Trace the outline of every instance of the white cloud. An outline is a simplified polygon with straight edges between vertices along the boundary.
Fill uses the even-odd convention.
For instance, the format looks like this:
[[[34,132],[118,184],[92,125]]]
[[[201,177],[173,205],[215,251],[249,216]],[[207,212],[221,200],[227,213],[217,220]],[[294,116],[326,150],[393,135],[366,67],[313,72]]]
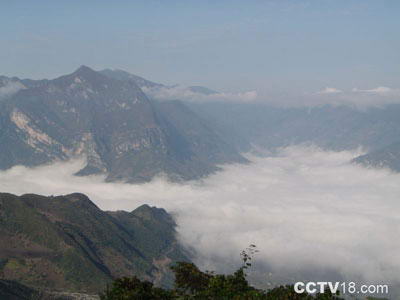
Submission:
[[[256,91],[250,91],[238,93],[226,93],[204,94],[195,92],[191,90],[187,87],[181,86],[174,86],[172,87],[158,87],[148,88],[144,87],[143,90],[146,94],[155,99],[160,100],[174,100],[193,101],[197,102],[220,101],[243,102],[252,102],[256,100],[258,95]]]
[[[330,105],[339,106],[343,105],[363,109],[370,107],[381,107],[390,104],[400,104],[400,89],[378,86],[380,87],[369,89],[362,89],[354,88],[350,90],[343,90],[331,87],[327,87],[318,92],[310,93],[294,96],[283,95],[272,98],[268,98],[265,102],[277,105],[292,107]]]
[[[257,91],[250,91],[239,93],[217,93],[208,95],[195,92],[184,86],[175,86],[173,87],[165,87],[143,88],[144,92],[151,97],[158,100],[179,100],[193,102],[209,102],[216,101],[240,103],[263,103],[277,106],[290,107],[294,107],[330,105],[338,106],[343,105],[363,109],[369,107],[378,107],[395,103],[400,103],[400,89],[391,88],[382,86],[375,88],[362,90],[355,88],[348,91],[332,87],[326,87],[318,92],[298,94],[291,94],[290,92],[270,93],[259,94]]]
[[[326,88],[316,93],[319,94],[333,94],[342,93],[342,90],[341,90],[334,88],[330,87],[326,87]]]
[[[0,99],[11,96],[20,90],[24,88],[25,88],[23,84],[17,81],[7,81],[4,85],[0,87]]]
[[[371,89],[367,89],[363,90],[364,89],[353,88],[352,91],[357,93],[369,93],[385,95],[395,94],[396,95],[400,95],[400,90],[398,89],[393,89],[388,87],[380,86],[379,87]]]
[[[123,209],[130,210],[144,203],[163,207],[176,214],[181,241],[197,250],[197,262],[203,267],[220,270],[240,263],[238,252],[251,243],[255,243],[261,251],[255,259],[255,266],[263,266],[273,273],[272,280],[292,281],[298,278],[335,279],[339,277],[354,281],[359,280],[363,282],[398,284],[400,280],[400,261],[399,216],[400,174],[394,174],[386,170],[365,169],[348,163],[357,154],[350,152],[327,152],[314,148],[293,147],[282,150],[279,156],[262,158],[251,157],[253,163],[248,165],[226,165],[224,170],[203,180],[181,184],[168,182],[162,178],[156,178],[152,182],[139,185],[116,183],[105,183],[101,177],[75,177],[71,175],[83,166],[84,162],[61,163],[30,169],[23,167],[15,167],[7,171],[0,172],[0,190],[19,194],[33,192],[49,195],[69,193],[79,191],[87,194],[101,208],[109,210]],[[260,281],[264,283],[269,279],[263,275]]]

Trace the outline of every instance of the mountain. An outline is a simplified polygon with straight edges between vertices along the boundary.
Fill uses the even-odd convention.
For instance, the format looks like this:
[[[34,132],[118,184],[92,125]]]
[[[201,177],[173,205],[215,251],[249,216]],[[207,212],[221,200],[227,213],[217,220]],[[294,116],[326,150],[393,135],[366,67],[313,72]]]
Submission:
[[[206,120],[212,120],[215,127],[227,137],[230,134],[241,138],[243,143],[254,144],[271,149],[294,144],[305,143],[314,143],[324,148],[337,150],[352,149],[362,146],[366,149],[371,151],[376,150],[399,140],[400,134],[400,105],[389,105],[382,107],[373,107],[362,110],[345,106],[330,106],[286,108],[278,107],[260,103],[245,104],[235,103],[217,102],[209,103],[188,103],[189,108]]]
[[[359,163],[368,167],[383,168],[389,168],[396,172],[400,172],[400,142],[397,142],[384,147],[384,148],[376,150],[364,155],[358,157],[353,160],[355,163]]]
[[[207,95],[218,94],[218,92],[210,89],[206,87],[200,86],[188,86],[189,90],[195,93],[197,93]]]
[[[370,107],[363,110],[347,106],[335,106],[327,105],[315,107],[306,107],[284,108],[261,103],[246,103],[248,104],[220,102],[196,103],[192,102],[187,104],[191,110],[204,119],[228,141],[242,151],[248,151],[255,146],[271,150],[295,144],[311,143],[328,150],[348,150],[355,149],[361,146],[369,153],[358,161],[364,161],[371,165],[384,165],[398,171],[400,163],[400,157],[397,143],[400,139],[400,105],[394,104],[378,107]]]
[[[153,82],[136,75],[127,72],[122,70],[116,69],[113,70],[109,69],[105,69],[98,72],[110,78],[123,81],[133,81],[138,87],[143,88],[166,87],[162,84]]]
[[[374,166],[386,166],[398,171],[400,163],[395,145],[400,139],[400,105],[396,104],[360,109],[347,106],[325,106],[283,108],[260,103],[239,103],[216,101],[199,102],[193,101],[159,101],[150,98],[141,90],[174,88],[119,70],[105,70],[97,72],[83,66],[74,73],[52,80],[35,80],[1,77],[0,90],[3,95],[0,102],[0,142],[3,148],[0,154],[0,169],[6,169],[18,164],[32,166],[82,155],[88,157],[88,164],[77,175],[106,174],[109,181],[121,180],[131,182],[147,181],[161,172],[176,180],[187,180],[199,178],[217,170],[220,163],[247,162],[239,153],[261,147],[271,150],[295,144],[312,143],[329,150],[348,150],[362,146],[368,155],[355,161]],[[189,91],[210,95],[217,92],[201,86],[190,86]]]
[[[158,88],[162,88],[166,89],[170,88],[174,88],[176,86],[167,86],[163,84],[154,82],[143,78],[125,71],[117,69],[112,70],[110,69],[105,69],[98,72],[104,75],[114,79],[126,81],[132,81],[141,88],[149,89]],[[187,89],[192,92],[207,95],[217,94],[218,92],[203,86],[189,86]]]
[[[169,286],[172,281],[168,266],[174,261],[189,260],[177,242],[175,236],[175,222],[165,210],[144,205],[131,212],[106,212],[101,210],[83,194],[75,194],[53,197],[47,197],[31,194],[20,196],[2,193],[0,197],[0,278],[4,280],[13,280],[37,288],[63,291],[84,292],[97,292],[103,290],[106,284],[116,277],[136,275],[141,278],[150,280],[161,286]]]
[[[190,101],[184,104],[201,119],[230,145],[234,145],[239,152],[246,152],[259,147],[271,150],[295,144],[310,143],[315,144],[325,149],[336,150],[347,150],[354,149],[360,146],[369,153],[353,161],[376,167],[380,166],[388,167],[395,171],[400,171],[400,153],[398,143],[400,136],[400,105],[396,104],[360,109],[348,106],[336,106],[326,105],[314,107],[295,107],[289,108],[273,106],[261,103],[233,103],[217,101],[200,102]],[[199,86],[193,86],[188,89],[196,93],[211,95],[218,92]],[[169,88],[159,84],[147,84],[146,86],[152,88]],[[133,75],[125,72],[126,78]]]
[[[284,108],[261,103],[233,103],[217,101],[213,102],[200,102],[190,101],[184,104],[205,122],[230,145],[234,145],[239,152],[245,152],[259,147],[271,150],[295,144],[310,143],[315,144],[325,149],[336,150],[350,150],[361,146],[369,153],[353,161],[369,166],[382,167],[388,167],[395,171],[400,171],[400,154],[398,141],[400,137],[400,105],[396,104],[387,105],[382,107],[373,107],[362,109],[346,106],[335,106],[327,105],[315,107],[302,107]],[[202,86],[192,86],[187,89],[193,92],[208,95],[218,93]],[[168,88],[167,86],[146,81],[152,84],[142,85],[151,88]],[[109,71],[107,76],[118,76],[118,71]],[[135,78],[135,75],[124,72],[126,81],[128,77]]]
[[[183,102],[178,100],[172,101],[153,101],[157,117],[162,127],[167,129],[170,137],[174,139],[173,143],[177,145],[180,150],[177,154],[179,158],[186,160],[195,159],[199,162],[195,164],[200,166],[202,162],[207,162],[212,165],[224,163],[236,162],[247,163],[246,159],[239,155],[237,150],[227,142],[225,142],[225,138],[222,134],[218,134],[216,130],[211,126],[204,119],[200,117],[191,110]],[[193,153],[192,158],[188,157],[188,153]],[[207,168],[207,164],[203,167]],[[178,138],[185,137],[185,139]],[[218,168],[213,169],[217,170]]]
[[[87,157],[87,165],[77,175],[106,174],[107,180],[114,181],[119,180],[131,182],[147,181],[159,173],[164,173],[174,179],[195,179],[206,175],[218,169],[217,164],[228,162],[242,162],[246,160],[205,122],[188,109],[182,109],[183,104],[171,103],[166,116],[164,106],[155,101],[150,101],[134,80],[119,80],[106,76],[83,65],[74,73],[51,80],[20,80],[16,82],[24,86],[0,103],[0,143],[2,147],[0,154],[0,169],[6,169],[16,165],[34,166],[58,160],[64,160],[83,155]],[[185,129],[186,124],[181,123],[182,118],[193,121],[190,130]],[[204,147],[198,145],[207,140],[213,140]],[[209,157],[218,158],[208,161]]]

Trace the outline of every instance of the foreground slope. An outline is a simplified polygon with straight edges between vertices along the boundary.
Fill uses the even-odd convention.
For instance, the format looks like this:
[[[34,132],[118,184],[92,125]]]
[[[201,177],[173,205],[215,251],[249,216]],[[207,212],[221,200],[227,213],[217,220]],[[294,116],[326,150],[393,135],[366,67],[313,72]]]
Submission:
[[[0,194],[0,275],[2,279],[14,280],[30,286],[55,290],[63,290],[87,292],[98,292],[111,280],[118,277],[135,275],[154,282],[159,285],[168,285],[171,279],[167,267],[170,262],[187,259],[175,238],[175,223],[165,210],[143,206],[131,212],[118,212],[110,213],[102,211],[97,207],[83,194],[76,194],[54,197],[47,197],[31,194],[18,197],[10,194]]]

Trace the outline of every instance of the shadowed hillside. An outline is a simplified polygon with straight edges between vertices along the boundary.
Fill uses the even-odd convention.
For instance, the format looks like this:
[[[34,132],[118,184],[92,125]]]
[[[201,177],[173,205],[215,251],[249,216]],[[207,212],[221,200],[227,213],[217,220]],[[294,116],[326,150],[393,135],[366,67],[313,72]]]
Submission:
[[[46,197],[32,194],[19,197],[11,194],[0,194],[0,276],[4,279],[14,280],[30,286],[55,290],[89,292],[97,292],[113,279],[117,277],[135,275],[161,286],[169,286],[171,282],[168,266],[170,262],[188,259],[177,244],[175,237],[175,222],[164,210],[144,205],[131,212],[105,212],[101,210],[83,194],[76,194],[54,197]]]

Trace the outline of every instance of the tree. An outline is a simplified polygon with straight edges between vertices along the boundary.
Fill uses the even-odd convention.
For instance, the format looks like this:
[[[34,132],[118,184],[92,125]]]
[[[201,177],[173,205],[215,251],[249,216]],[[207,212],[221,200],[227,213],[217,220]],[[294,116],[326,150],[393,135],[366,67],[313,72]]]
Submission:
[[[106,291],[100,295],[100,300],[128,300],[132,299],[145,300],[151,299],[158,300],[163,300],[176,299],[174,296],[174,292],[172,291],[154,287],[152,283],[148,281],[142,281],[136,277],[128,278],[124,277],[115,280],[112,284],[111,287],[107,287]]]
[[[282,286],[266,291],[252,287],[248,282],[246,278],[246,270],[252,266],[251,262],[253,257],[258,251],[255,245],[251,245],[241,252],[242,266],[232,274],[227,275],[223,274],[217,274],[208,271],[202,272],[195,264],[186,262],[179,262],[171,268],[175,275],[175,281],[173,290],[168,290],[154,287],[152,283],[147,281],[142,281],[135,277],[118,279],[113,282],[111,288],[107,288],[104,294],[100,295],[102,300],[157,300],[161,299],[166,300],[174,299],[179,300],[201,299],[216,300],[288,300],[337,300],[342,299],[327,290],[323,293],[314,295],[310,295],[306,293],[299,294],[294,291],[294,287],[290,285]]]

